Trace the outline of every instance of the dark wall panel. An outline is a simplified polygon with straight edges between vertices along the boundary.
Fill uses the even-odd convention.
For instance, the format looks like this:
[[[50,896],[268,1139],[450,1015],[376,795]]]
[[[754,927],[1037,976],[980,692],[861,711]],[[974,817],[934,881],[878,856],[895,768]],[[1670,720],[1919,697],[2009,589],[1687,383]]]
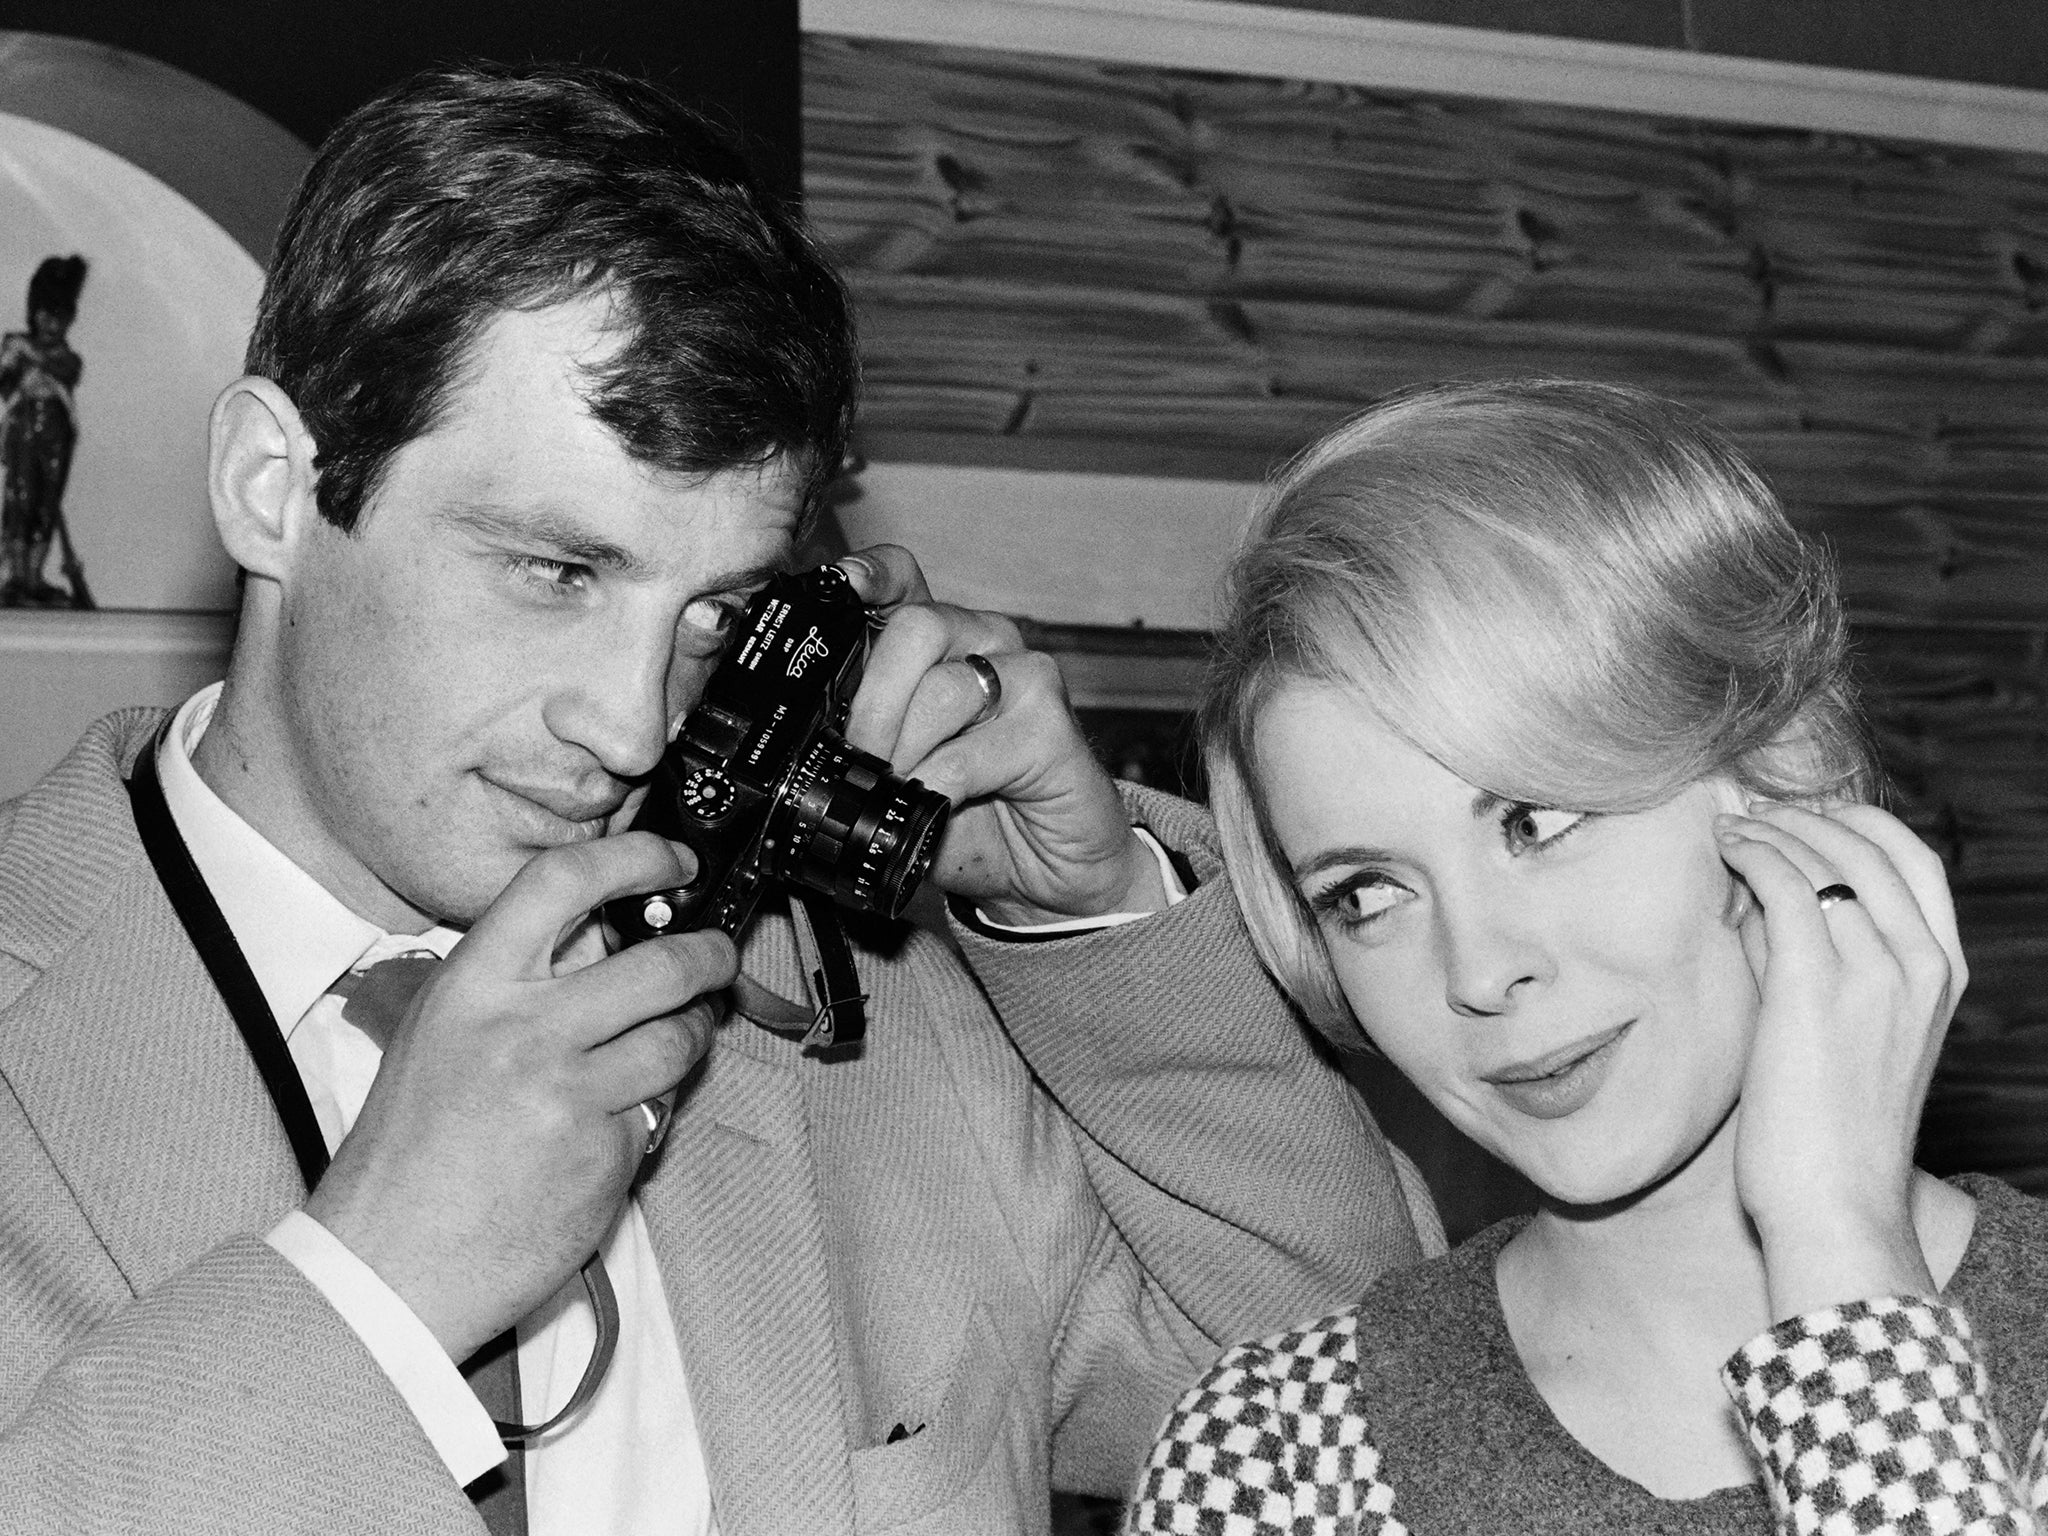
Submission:
[[[1700,51],[2035,89],[2048,88],[2048,8],[2035,0],[1899,0],[1689,0],[1690,45]]]
[[[0,10],[0,26],[90,39],[154,57],[227,89],[313,145],[349,109],[391,82],[428,65],[470,55],[508,61],[560,58],[602,63],[665,80],[742,136],[759,173],[786,196],[798,185],[800,122],[796,0],[614,0],[602,5],[571,5],[559,0],[152,0],[9,0]]]
[[[1874,0],[1555,0],[1250,0],[1253,4],[1604,42],[1676,48],[1761,59],[2038,89],[2048,88],[2048,8],[2033,0]]]

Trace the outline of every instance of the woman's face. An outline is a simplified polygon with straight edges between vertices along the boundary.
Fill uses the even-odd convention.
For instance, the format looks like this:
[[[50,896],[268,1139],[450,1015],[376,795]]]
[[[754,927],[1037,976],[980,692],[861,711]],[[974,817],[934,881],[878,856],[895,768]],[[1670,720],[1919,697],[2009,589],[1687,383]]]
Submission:
[[[1366,1033],[1456,1126],[1563,1202],[1588,1205],[1632,1195],[1680,1166],[1709,1139],[1736,1101],[1756,1015],[1758,996],[1737,932],[1727,921],[1732,879],[1718,856],[1711,817],[1743,805],[1730,782],[1704,781],[1649,811],[1603,816],[1502,801],[1473,787],[1387,730],[1352,694],[1300,681],[1283,687],[1259,715],[1255,741],[1264,795],[1294,883],[1311,908],[1343,991]]]

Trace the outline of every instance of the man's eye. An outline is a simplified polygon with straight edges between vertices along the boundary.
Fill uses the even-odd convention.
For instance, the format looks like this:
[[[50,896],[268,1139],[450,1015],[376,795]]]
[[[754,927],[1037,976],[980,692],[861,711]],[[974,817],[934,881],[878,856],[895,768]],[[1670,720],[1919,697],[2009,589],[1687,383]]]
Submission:
[[[1553,845],[1585,823],[1590,814],[1521,804],[1507,806],[1502,815],[1502,826],[1510,848],[1517,852]]]
[[[723,638],[731,633],[744,611],[743,606],[729,598],[699,598],[687,604],[681,616],[685,625],[700,633]]]
[[[590,573],[588,567],[536,555],[522,555],[512,558],[511,567],[517,576],[533,587],[553,593],[580,591],[586,585]]]

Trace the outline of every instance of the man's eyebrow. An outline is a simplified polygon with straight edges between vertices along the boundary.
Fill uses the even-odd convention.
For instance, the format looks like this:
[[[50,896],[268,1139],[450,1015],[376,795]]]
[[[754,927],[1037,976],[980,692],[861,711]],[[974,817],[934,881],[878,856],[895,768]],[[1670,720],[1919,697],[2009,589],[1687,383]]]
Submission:
[[[708,593],[736,592],[761,585],[787,569],[786,560],[774,559],[746,567],[736,568],[715,574],[702,583],[703,590]]]
[[[513,512],[505,509],[476,503],[459,503],[439,508],[435,515],[439,521],[464,527],[488,537],[540,547],[566,562],[625,573],[635,572],[644,564],[629,550],[613,542],[595,536],[565,517],[543,510]]]

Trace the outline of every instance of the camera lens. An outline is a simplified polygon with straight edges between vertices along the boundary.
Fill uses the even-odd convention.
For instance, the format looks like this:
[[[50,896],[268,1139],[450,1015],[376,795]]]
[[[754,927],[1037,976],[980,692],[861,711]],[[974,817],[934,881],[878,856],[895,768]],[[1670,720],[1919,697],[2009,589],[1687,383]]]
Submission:
[[[791,780],[785,801],[793,817],[783,838],[782,877],[827,895],[851,909],[898,917],[930,868],[950,813],[950,802],[917,781],[896,778],[882,760],[852,748],[834,734],[823,734]]]

